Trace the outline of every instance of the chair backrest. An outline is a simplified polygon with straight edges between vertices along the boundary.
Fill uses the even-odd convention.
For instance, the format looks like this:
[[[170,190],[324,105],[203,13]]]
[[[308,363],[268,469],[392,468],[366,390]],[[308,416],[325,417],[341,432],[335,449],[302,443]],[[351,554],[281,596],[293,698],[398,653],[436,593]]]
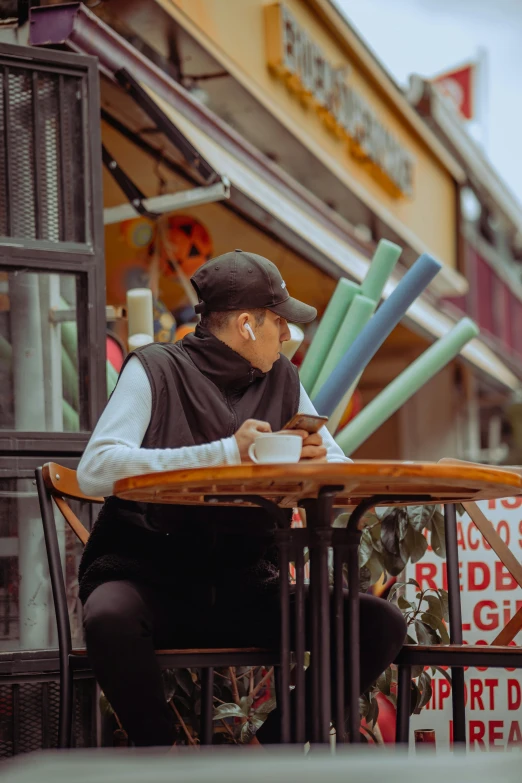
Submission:
[[[43,481],[48,492],[76,536],[77,536],[84,546],[89,538],[89,532],[74,513],[65,498],[94,503],[103,503],[104,499],[100,497],[88,496],[80,490],[77,479],[76,471],[53,462],[49,462],[44,465],[42,469]]]
[[[35,473],[43,526],[58,632],[60,656],[63,660],[72,650],[72,640],[68,609],[66,588],[62,566],[60,547],[53,510],[53,501],[77,537],[84,546],[89,538],[89,532],[71,508],[66,499],[72,499],[90,503],[104,503],[104,498],[87,496],[80,490],[75,471],[56,463],[50,462],[36,469]]]

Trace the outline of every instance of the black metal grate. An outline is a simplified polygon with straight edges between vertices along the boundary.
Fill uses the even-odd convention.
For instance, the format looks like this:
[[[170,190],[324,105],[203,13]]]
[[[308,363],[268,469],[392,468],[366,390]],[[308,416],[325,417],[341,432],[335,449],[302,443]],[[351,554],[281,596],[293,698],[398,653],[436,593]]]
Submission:
[[[84,117],[85,87],[82,77],[65,75],[24,66],[4,65],[0,62],[0,152],[0,235],[35,240],[44,240],[56,243],[65,241],[82,243],[86,242],[86,222]]]
[[[37,750],[57,747],[58,730],[59,686],[57,682],[38,682],[9,684],[4,682],[0,687],[0,759]],[[87,679],[75,682],[75,704],[74,743],[76,747],[93,747],[96,743],[94,724],[95,685],[93,680]]]

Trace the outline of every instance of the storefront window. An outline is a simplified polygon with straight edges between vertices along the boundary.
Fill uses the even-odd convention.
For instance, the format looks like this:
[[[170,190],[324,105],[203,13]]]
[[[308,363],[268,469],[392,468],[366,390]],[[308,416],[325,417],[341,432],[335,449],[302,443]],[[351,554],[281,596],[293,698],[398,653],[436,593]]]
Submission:
[[[46,431],[63,432],[77,432],[80,428],[80,404],[76,293],[76,276],[31,272],[22,270],[4,271],[0,270],[0,429],[36,432]]]
[[[40,511],[35,483],[33,479],[0,479],[0,651],[50,649],[57,648],[57,636],[53,601]],[[65,522],[59,511],[55,508],[55,518],[62,557],[62,564],[66,587],[74,647],[82,647],[81,607],[78,598],[78,586],[77,573],[82,546]],[[88,526],[88,507],[75,504],[74,511]]]

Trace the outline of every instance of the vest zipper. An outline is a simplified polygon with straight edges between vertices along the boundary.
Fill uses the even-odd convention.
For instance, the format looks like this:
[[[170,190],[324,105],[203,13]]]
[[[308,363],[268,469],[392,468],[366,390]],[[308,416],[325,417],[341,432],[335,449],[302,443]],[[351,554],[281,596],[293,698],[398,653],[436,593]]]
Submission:
[[[232,415],[232,429],[229,433],[231,437],[237,430],[237,417],[234,409],[229,399],[228,395],[224,392],[225,401]]]

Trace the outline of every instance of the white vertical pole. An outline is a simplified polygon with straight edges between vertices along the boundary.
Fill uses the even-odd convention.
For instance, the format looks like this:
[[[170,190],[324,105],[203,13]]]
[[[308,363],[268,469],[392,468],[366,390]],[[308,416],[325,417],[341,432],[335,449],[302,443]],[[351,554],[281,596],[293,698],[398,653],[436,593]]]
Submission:
[[[20,431],[45,431],[45,389],[39,285],[38,273],[15,273],[9,274],[10,319],[11,323],[13,383],[15,414],[15,428]],[[18,498],[19,570],[19,605],[20,645],[22,649],[45,649],[49,642],[49,619],[52,608],[49,580],[40,511],[35,488],[31,480],[20,480],[16,486],[21,494]]]
[[[15,429],[21,431],[45,431],[45,388],[38,273],[13,272],[9,276],[9,289],[12,348],[13,385],[15,413]]]
[[[42,349],[44,374],[47,379],[47,392],[45,396],[45,412],[46,430],[51,431],[63,431],[62,393],[62,355],[61,324],[50,321],[49,314],[51,308],[60,309],[60,277],[56,274],[42,274],[39,279],[42,341]]]
[[[31,649],[44,649],[49,647],[50,637],[50,622],[54,613],[50,585],[50,580],[45,552],[45,546],[40,511],[35,486],[29,478],[17,481],[17,491],[21,494],[18,498],[19,572],[19,622],[20,648],[24,650]]]

